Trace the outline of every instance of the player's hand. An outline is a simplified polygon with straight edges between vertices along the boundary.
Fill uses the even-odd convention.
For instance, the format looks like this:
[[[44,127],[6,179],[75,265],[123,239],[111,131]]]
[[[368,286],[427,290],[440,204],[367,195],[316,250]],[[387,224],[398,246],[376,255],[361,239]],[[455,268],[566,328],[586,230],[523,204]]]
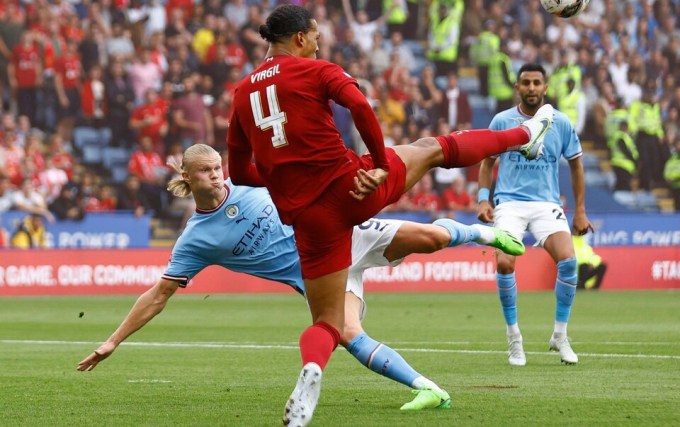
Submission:
[[[477,210],[479,220],[485,223],[492,223],[494,219],[493,209],[489,201],[483,201],[479,203]]]
[[[386,180],[389,173],[383,169],[377,168],[367,171],[360,169],[358,170],[357,175],[354,179],[354,190],[349,192],[356,200],[363,200],[368,195],[372,193]]]
[[[573,233],[576,235],[582,236],[588,233],[588,231],[594,232],[594,227],[589,220],[585,214],[586,213],[580,214],[575,214],[573,220]]]
[[[117,347],[116,345],[112,343],[106,342],[98,348],[86,358],[79,363],[77,369],[79,371],[90,371],[94,369],[98,364],[100,362],[109,357]]]

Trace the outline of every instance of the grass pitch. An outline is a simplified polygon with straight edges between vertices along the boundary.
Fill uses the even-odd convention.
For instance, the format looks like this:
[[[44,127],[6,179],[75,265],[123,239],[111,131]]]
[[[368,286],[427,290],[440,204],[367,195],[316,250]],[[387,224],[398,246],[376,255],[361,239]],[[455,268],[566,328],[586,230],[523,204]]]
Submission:
[[[403,413],[398,408],[412,397],[406,387],[370,372],[339,348],[324,374],[322,393],[312,425],[316,426],[587,425],[680,425],[680,291],[659,292],[588,292],[578,293],[568,333],[581,362],[575,366],[560,365],[558,354],[547,352],[553,321],[554,299],[552,293],[519,293],[519,313],[528,361],[526,368],[509,367],[506,359],[504,326],[497,296],[491,293],[414,294],[368,294],[368,315],[364,325],[369,334],[397,349],[415,368],[451,393],[454,409]],[[279,426],[285,402],[296,381],[300,367],[297,338],[310,319],[303,299],[296,295],[182,295],[180,290],[166,310],[91,372],[76,372],[76,365],[118,326],[137,296],[82,297],[0,298],[0,426]]]

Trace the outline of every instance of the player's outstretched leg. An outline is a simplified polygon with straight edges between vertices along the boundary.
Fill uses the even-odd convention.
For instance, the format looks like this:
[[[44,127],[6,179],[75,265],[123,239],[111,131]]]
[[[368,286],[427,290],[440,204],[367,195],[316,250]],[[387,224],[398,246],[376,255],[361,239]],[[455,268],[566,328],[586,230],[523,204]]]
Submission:
[[[523,122],[521,126],[525,127],[529,131],[530,139],[527,143],[521,146],[519,150],[524,157],[531,160],[541,156],[543,152],[544,139],[553,122],[554,110],[550,104],[546,104],[539,108],[533,117]]]
[[[287,426],[298,427],[306,426],[310,423],[319,398],[321,385],[322,373],[320,366],[315,363],[310,362],[303,367],[296,385],[286,404],[283,419],[283,424]]]
[[[374,340],[364,332],[362,332],[350,340],[346,347],[347,351],[366,367],[379,374],[413,388],[412,392],[416,395],[414,399],[401,407],[402,410],[418,410],[438,408],[450,408],[450,398],[449,394],[432,381],[423,376],[410,366],[406,360],[397,352],[386,344]]]
[[[466,225],[448,218],[442,218],[434,221],[433,224],[438,225],[447,229],[451,236],[448,246],[450,247],[457,246],[472,241],[481,244],[497,248],[507,254],[516,256],[524,254],[525,250],[524,244],[514,236],[506,231],[497,228],[479,224]]]

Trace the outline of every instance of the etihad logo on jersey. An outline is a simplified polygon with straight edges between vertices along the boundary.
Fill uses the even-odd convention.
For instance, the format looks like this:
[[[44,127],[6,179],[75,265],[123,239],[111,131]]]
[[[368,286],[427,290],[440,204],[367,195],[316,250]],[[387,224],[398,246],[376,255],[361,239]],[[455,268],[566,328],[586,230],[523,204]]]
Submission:
[[[233,255],[237,256],[246,253],[252,256],[262,249],[267,232],[270,233],[275,223],[276,216],[274,215],[276,211],[273,205],[266,205],[257,215],[247,227],[245,232],[241,238],[236,244],[232,251]]]
[[[229,219],[233,219],[237,217],[240,211],[239,207],[236,205],[231,204],[227,206],[225,210],[225,214]]]
[[[280,63],[274,66],[262,71],[255,73],[250,76],[251,83],[258,82],[274,76],[280,74],[279,67],[280,69]]]

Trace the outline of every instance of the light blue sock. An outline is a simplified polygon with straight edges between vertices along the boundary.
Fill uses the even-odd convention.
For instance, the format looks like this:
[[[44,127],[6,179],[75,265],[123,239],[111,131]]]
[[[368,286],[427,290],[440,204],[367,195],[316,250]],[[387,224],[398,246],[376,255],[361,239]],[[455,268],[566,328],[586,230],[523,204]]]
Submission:
[[[557,265],[558,272],[555,286],[556,306],[555,321],[568,323],[571,309],[576,294],[577,272],[577,262],[576,258],[569,258],[559,261]]]
[[[517,286],[514,272],[509,274],[503,274],[497,273],[496,278],[498,292],[503,311],[503,313],[507,325],[513,325],[517,323]]]
[[[446,228],[449,232],[451,236],[448,246],[451,247],[457,246],[469,242],[474,241],[480,238],[481,234],[479,230],[473,227],[458,222],[448,218],[442,218],[434,221],[433,224]]]
[[[365,333],[361,333],[352,339],[347,346],[347,350],[358,360],[373,371],[379,374],[410,387],[414,388],[414,381],[422,375],[417,372],[394,350],[382,343],[375,341]]]

